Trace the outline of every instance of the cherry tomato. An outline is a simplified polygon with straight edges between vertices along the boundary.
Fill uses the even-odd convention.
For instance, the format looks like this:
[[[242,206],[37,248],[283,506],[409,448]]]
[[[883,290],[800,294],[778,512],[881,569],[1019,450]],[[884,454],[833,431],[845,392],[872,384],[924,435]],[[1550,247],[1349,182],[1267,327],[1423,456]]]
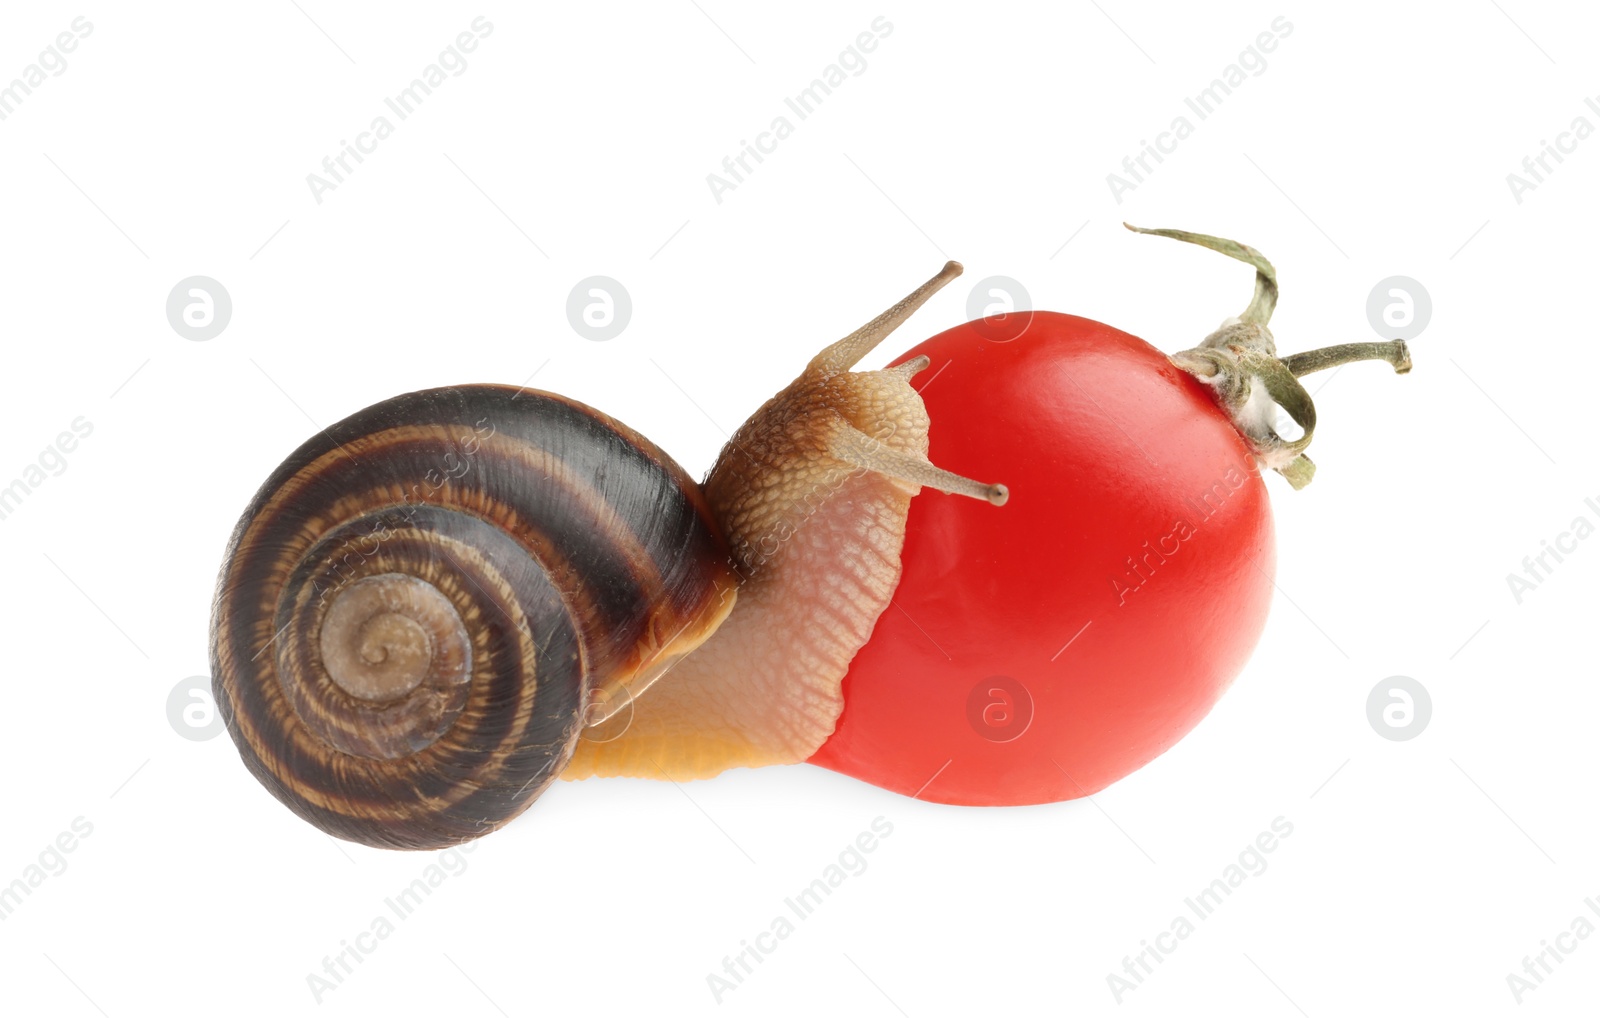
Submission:
[[[1269,498],[1249,448],[1205,387],[1140,338],[1091,320],[1047,311],[972,321],[926,340],[901,359],[927,354],[932,364],[914,379],[929,409],[931,461],[957,473],[1009,485],[1010,501],[999,507],[926,489],[911,502],[898,591],[844,679],[845,707],[836,730],[810,761],[925,801],[968,805],[1018,805],[1064,800],[1096,792],[1165,752],[1205,716],[1245,663],[1264,627],[1273,588],[1275,553]]]

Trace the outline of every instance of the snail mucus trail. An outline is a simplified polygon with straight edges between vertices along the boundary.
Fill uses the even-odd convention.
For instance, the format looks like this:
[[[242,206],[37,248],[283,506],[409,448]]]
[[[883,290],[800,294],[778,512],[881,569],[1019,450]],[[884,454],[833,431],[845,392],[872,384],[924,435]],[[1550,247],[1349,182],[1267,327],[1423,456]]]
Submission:
[[[831,734],[842,708],[841,679],[897,586],[908,501],[924,486],[1004,504],[1007,489],[945,472],[928,461],[928,414],[909,380],[929,365],[926,357],[880,371],[851,369],[962,268],[954,262],[864,327],[825,349],[733,435],[701,485],[644,436],[592,408],[554,394],[499,385],[464,385],[404,394],[363,409],[305,442],[263,483],[234,529],[220,573],[211,624],[213,686],[219,710],[248,769],[288,808],[331,835],[381,848],[428,849],[454,845],[496,829],[524,810],[558,776],[628,775],[685,781],[731,768],[803,761]]]

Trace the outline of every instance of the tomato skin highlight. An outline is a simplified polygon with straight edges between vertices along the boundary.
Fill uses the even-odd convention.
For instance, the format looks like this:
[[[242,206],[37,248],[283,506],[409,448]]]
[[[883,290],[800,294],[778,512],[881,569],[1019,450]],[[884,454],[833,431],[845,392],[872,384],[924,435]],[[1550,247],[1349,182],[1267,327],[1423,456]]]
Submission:
[[[927,354],[932,364],[913,380],[930,412],[930,459],[946,470],[1009,486],[1010,500],[1001,507],[925,488],[911,503],[899,587],[844,681],[845,706],[835,731],[809,761],[923,800],[962,805],[1019,805],[1059,801],[1095,793],[1165,752],[1203,718],[1245,664],[1263,629],[1273,593],[1274,535],[1268,494],[1249,449],[1205,387],[1141,339],[1089,319],[1039,311],[966,323],[924,341],[898,360]]]

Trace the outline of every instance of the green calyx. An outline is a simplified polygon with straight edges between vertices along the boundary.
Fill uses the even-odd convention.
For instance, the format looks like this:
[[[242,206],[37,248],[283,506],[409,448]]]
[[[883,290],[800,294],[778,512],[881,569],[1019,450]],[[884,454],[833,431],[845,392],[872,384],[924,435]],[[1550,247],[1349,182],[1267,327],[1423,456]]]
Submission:
[[[1279,296],[1274,266],[1252,247],[1222,238],[1178,230],[1141,228],[1124,223],[1133,232],[1166,237],[1202,246],[1249,264],[1256,269],[1255,291],[1244,313],[1224,323],[1197,346],[1170,356],[1169,360],[1207,385],[1260,461],[1283,475],[1296,490],[1310,483],[1316,467],[1304,453],[1312,439],[1317,420],[1313,399],[1298,380],[1300,376],[1360,360],[1385,360],[1400,374],[1411,371],[1410,354],[1404,341],[1350,343],[1279,357],[1268,324]],[[1274,427],[1280,406],[1303,432],[1297,439],[1285,440]]]

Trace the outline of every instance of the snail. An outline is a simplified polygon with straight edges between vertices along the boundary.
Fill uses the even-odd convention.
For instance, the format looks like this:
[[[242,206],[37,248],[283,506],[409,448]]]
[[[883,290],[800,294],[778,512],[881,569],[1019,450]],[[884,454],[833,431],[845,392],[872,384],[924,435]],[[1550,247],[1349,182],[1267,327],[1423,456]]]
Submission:
[[[684,780],[712,776],[731,767],[801,762],[831,734],[842,708],[841,679],[895,590],[909,500],[924,486],[1004,504],[1007,489],[943,471],[927,459],[929,418],[910,379],[929,365],[926,356],[886,370],[853,370],[883,339],[962,269],[953,262],[877,318],[826,348],[733,434],[700,485],[652,442],[608,415],[556,394],[488,383],[401,394],[359,411],[306,441],[263,483],[231,533],[210,619],[214,699],[248,770],[289,809],[330,835],[380,848],[446,848],[495,830],[522,812],[557,778],[621,775]]]

